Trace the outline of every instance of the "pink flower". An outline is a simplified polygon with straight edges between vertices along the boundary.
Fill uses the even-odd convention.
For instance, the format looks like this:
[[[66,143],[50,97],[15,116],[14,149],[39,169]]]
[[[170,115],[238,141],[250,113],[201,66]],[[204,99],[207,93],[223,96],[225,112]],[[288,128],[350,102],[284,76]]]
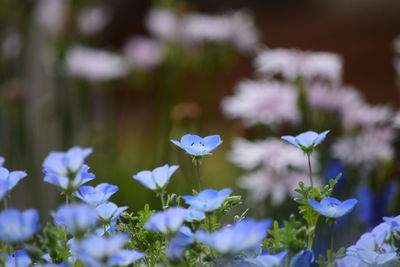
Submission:
[[[110,11],[103,7],[99,6],[94,6],[96,7],[88,8],[82,11],[78,18],[77,24],[80,31],[86,34],[95,34],[101,31],[108,23],[110,21],[111,15]]]
[[[146,19],[146,25],[151,34],[160,39],[165,40],[173,40],[177,38],[180,34],[180,26],[181,22],[179,18],[172,11],[168,9],[157,8],[153,8],[149,13]]]
[[[41,26],[50,33],[54,34],[59,32],[63,26],[66,8],[66,0],[38,0],[35,12],[35,19],[39,24]]]
[[[343,107],[341,112],[344,125],[349,128],[362,127],[366,128],[371,127],[390,124],[394,116],[394,112],[389,106],[385,105],[371,105],[361,100],[362,101],[356,101],[347,105]]]
[[[142,37],[136,37],[131,39],[125,44],[124,49],[125,54],[132,63],[134,67],[143,70],[148,70],[158,66],[162,61],[164,57],[162,44],[158,41],[153,39]]]
[[[300,118],[300,113],[297,106],[297,90],[288,84],[278,82],[266,81],[252,81],[248,80],[239,83],[235,89],[235,95],[227,97],[222,101],[222,108],[225,115],[230,119],[238,118],[242,119],[247,126],[250,126],[258,123],[262,123],[274,126],[284,123],[297,123]]]

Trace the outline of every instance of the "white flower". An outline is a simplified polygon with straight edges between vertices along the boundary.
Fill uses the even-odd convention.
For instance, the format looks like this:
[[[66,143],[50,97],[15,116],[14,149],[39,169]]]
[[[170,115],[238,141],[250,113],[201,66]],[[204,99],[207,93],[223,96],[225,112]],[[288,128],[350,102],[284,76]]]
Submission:
[[[362,165],[365,167],[372,168],[380,163],[392,160],[394,156],[394,151],[391,143],[395,136],[393,130],[389,128],[381,128],[379,129],[369,129],[356,136],[346,137],[342,137],[335,142],[332,147],[332,152],[333,156],[350,165]]]
[[[323,52],[307,52],[305,59],[302,63],[300,67],[300,75],[306,79],[311,80],[319,78],[337,83],[341,81],[342,76],[343,60],[339,55],[333,53]]]
[[[38,0],[35,12],[35,19],[39,24],[42,27],[50,33],[54,34],[60,31],[63,26],[67,0]]]
[[[260,35],[258,30],[256,26],[252,15],[248,12],[241,10],[232,13],[230,21],[233,33],[232,32],[232,37],[234,45],[236,46],[239,51],[245,52],[252,52],[258,50],[260,45]]]
[[[358,126],[368,128],[370,127],[384,125],[390,123],[395,115],[393,110],[389,106],[385,105],[371,105],[363,101],[355,101],[348,105],[344,106],[341,112],[344,125],[345,125],[349,128],[353,128]]]
[[[246,125],[250,126],[258,123],[262,123],[274,126],[284,123],[297,123],[300,118],[300,113],[297,104],[297,92],[291,85],[277,82],[249,81],[240,82],[235,89],[235,95],[227,97],[222,101],[222,108],[225,115],[229,118],[239,118],[243,120]]]
[[[79,46],[74,46],[67,54],[66,59],[66,63],[68,71],[70,75],[90,80],[91,81],[103,81],[121,77],[127,73],[128,69],[127,65],[123,58],[116,54],[111,53],[106,51],[100,50]]]
[[[158,66],[162,61],[164,57],[162,44],[158,40],[142,37],[135,37],[130,40],[125,44],[124,49],[125,54],[132,63],[134,67],[138,69],[145,70],[151,69]]]
[[[171,10],[167,9],[157,8],[153,8],[149,13],[146,19],[146,25],[150,33],[160,39],[165,40],[172,40],[177,38],[180,34],[180,24],[181,24],[180,20]]]
[[[110,11],[103,7],[99,6],[95,6],[95,7],[88,8],[82,11],[78,18],[77,23],[78,27],[80,31],[86,34],[95,34],[99,32],[107,25],[110,20],[111,16]]]

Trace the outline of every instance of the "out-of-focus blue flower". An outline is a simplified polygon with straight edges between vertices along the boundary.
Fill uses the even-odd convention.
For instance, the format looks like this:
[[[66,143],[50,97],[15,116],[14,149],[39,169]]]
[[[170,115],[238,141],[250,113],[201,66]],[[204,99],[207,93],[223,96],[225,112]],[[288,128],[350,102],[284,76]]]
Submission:
[[[196,209],[193,207],[189,207],[185,216],[185,221],[190,222],[197,221],[201,221],[205,219],[205,213]]]
[[[211,189],[206,189],[201,192],[196,196],[189,196],[191,195],[182,196],[186,203],[196,210],[204,212],[210,212],[215,210],[219,208],[225,200],[232,192],[232,190],[228,188],[219,191]]]
[[[330,218],[338,218],[345,215],[351,211],[357,203],[357,199],[349,199],[343,202],[340,201],[334,198],[328,197],[323,198],[320,203],[314,200],[308,200],[309,204],[318,212],[323,215]]]
[[[36,267],[66,267],[70,265],[67,263],[57,263],[59,264],[53,263],[41,263],[33,265]],[[19,265],[17,266],[19,267]]]
[[[31,258],[29,256],[26,252],[25,250],[18,250],[8,255],[7,256],[5,264],[6,267],[29,267],[32,262]],[[3,258],[3,256],[1,252],[0,254],[0,258]]]
[[[283,261],[287,253],[287,251],[284,251],[280,253],[275,255],[261,255],[254,258],[248,258],[244,260],[249,263],[250,263],[255,266],[268,267],[276,267],[281,266],[281,264]]]
[[[74,204],[70,205],[64,205],[59,208],[53,215],[56,224],[65,227],[66,231],[71,234],[78,235],[82,234],[88,230],[92,229],[96,226],[98,217],[95,209],[85,204]]]
[[[169,181],[172,175],[172,174],[180,167],[176,165],[170,166],[167,163],[166,165],[159,167],[158,167],[151,171],[147,170],[142,171],[137,173],[138,174],[133,175],[133,178],[137,180],[141,183],[146,187],[152,190],[161,190],[165,188]]]
[[[39,215],[37,211],[32,209],[21,212],[17,210],[13,209],[6,209],[0,213],[0,240],[13,243],[21,242],[25,241],[31,237],[39,228]]]
[[[222,140],[221,140],[219,135],[213,135],[202,138],[202,137],[195,135],[187,134],[183,136],[182,135],[180,142],[172,139],[170,141],[179,147],[187,152],[187,153],[196,157],[200,157],[209,154],[222,143]]]
[[[144,225],[145,229],[153,230],[153,231],[165,233],[172,232],[176,232],[180,228],[184,221],[184,218],[187,212],[186,209],[179,207],[173,207],[163,211],[154,213]]]
[[[265,220],[258,222],[251,219],[245,219],[238,222],[234,225],[230,227],[226,226],[213,232],[206,232],[200,229],[196,234],[196,238],[197,240],[206,244],[219,253],[226,255],[234,255],[240,252],[244,252],[252,250],[260,246],[267,234],[268,229],[271,224],[271,220]]]
[[[302,149],[305,153],[311,154],[314,147],[315,147],[324,141],[326,137],[330,130],[328,130],[319,134],[315,132],[311,131],[308,131],[300,134],[296,136],[282,136],[281,139],[282,139],[297,147],[298,148]]]
[[[384,217],[383,219],[387,225],[389,225],[392,231],[395,231],[400,232],[400,215],[399,215],[395,217]]]
[[[0,201],[7,193],[12,189],[13,189],[18,182],[27,176],[27,173],[23,171],[16,171],[8,172],[10,171],[3,167],[0,167]]]
[[[85,158],[93,151],[89,148],[83,149],[78,147],[74,147],[65,152],[51,152],[45,159],[43,164],[45,176],[44,181],[48,182],[61,188],[62,190],[74,192],[78,187],[87,182],[95,178],[94,174],[88,172],[89,166],[85,165],[84,162]]]
[[[353,256],[345,256],[345,257],[335,260],[337,267],[368,267],[368,265],[363,262],[358,258]]]
[[[75,247],[78,257],[85,265],[90,267],[105,266],[123,266],[128,265],[141,258],[145,256],[145,254],[137,251],[132,250],[128,250],[122,249],[128,238],[126,235],[121,234],[117,234],[110,237],[109,238],[93,235],[76,244]]]
[[[100,183],[102,184],[98,184],[96,187],[88,186],[82,186],[79,188],[79,192],[76,193],[76,196],[86,203],[92,205],[96,206],[101,204],[107,201],[113,194],[119,190],[118,186],[106,183]]]
[[[185,226],[182,226],[179,230],[176,237],[172,240],[167,250],[167,256],[170,261],[178,261],[180,260],[182,256],[183,250],[195,242],[195,236],[192,232],[189,227]]]
[[[292,257],[290,265],[292,267],[310,267],[312,263],[314,260],[314,255],[312,251],[310,250],[306,250],[299,252],[299,253]]]
[[[378,225],[370,232],[362,235],[355,245],[349,247],[346,252],[346,255],[356,257],[365,263],[369,266],[380,266],[393,260],[397,259],[396,249],[389,244],[384,242],[389,238],[391,231],[391,225],[385,222]]]
[[[124,207],[119,207],[115,204],[111,202],[107,202],[100,205],[96,207],[100,221],[101,221],[106,224],[110,224],[112,220],[113,221],[115,220],[129,207],[123,206]]]

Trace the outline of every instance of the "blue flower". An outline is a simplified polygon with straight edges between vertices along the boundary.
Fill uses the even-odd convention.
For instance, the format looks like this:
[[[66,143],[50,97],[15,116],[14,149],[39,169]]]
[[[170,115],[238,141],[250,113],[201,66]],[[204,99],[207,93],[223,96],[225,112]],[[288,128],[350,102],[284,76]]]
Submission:
[[[281,264],[283,261],[287,253],[287,251],[284,251],[280,253],[275,255],[262,255],[258,256],[255,258],[249,258],[245,259],[245,261],[255,265],[255,266],[268,267],[276,267],[281,266]]]
[[[39,229],[39,215],[37,211],[32,209],[21,212],[17,210],[13,209],[6,209],[0,213],[0,239],[7,242],[16,243],[25,241],[32,237],[35,232]]]
[[[175,140],[169,140],[173,143],[179,147],[187,152],[187,153],[196,157],[200,157],[209,154],[222,143],[222,140],[221,140],[219,135],[213,135],[202,138],[201,137],[196,135],[187,134],[183,136],[182,135],[180,142]]]
[[[96,207],[100,221],[101,221],[105,224],[109,224],[113,221],[117,219],[128,207],[124,206],[125,207],[119,207],[115,204],[111,202],[107,202],[100,205]]]
[[[163,211],[154,213],[145,224],[144,228],[158,232],[167,233],[172,232],[176,232],[180,228],[184,221],[184,218],[187,212],[186,209],[179,207],[173,207]]]
[[[310,267],[312,263],[314,260],[314,253],[310,250],[304,250],[295,255],[291,260],[290,265],[292,267]]]
[[[314,200],[308,200],[309,204],[319,213],[327,217],[332,218],[338,218],[345,215],[351,211],[357,203],[357,199],[349,199],[343,202],[340,201],[334,198],[328,197],[323,198],[320,203]]]
[[[193,207],[189,207],[185,216],[185,221],[190,222],[197,221],[201,221],[205,219],[205,213],[196,209]]]
[[[191,196],[187,195],[182,197],[185,201],[190,207],[202,212],[210,212],[215,210],[219,208],[225,200],[232,192],[232,190],[228,188],[219,191],[215,190],[209,189],[204,190],[201,192],[196,196]]]
[[[337,267],[368,267],[368,265],[363,262],[358,258],[353,256],[345,256],[345,257],[335,260]]]
[[[185,226],[182,226],[179,230],[176,237],[172,240],[167,250],[167,256],[170,261],[178,261],[180,260],[182,256],[183,250],[195,242],[195,236],[192,232],[189,227]]]
[[[96,210],[85,204],[73,204],[71,205],[64,205],[59,208],[53,215],[56,224],[64,227],[68,233],[75,235],[81,235],[85,232],[92,229],[96,226],[98,218]]]
[[[0,167],[0,200],[12,189],[13,189],[18,182],[27,176],[27,173],[23,171],[16,171],[8,172],[10,171],[3,167]]]
[[[31,259],[25,250],[18,250],[8,255],[6,261],[6,265],[4,266],[11,267],[27,267],[31,265],[32,261]]]
[[[45,176],[44,181],[50,183],[59,187],[63,190],[73,192],[80,186],[85,183],[95,178],[94,174],[88,172],[89,166],[85,165],[84,162],[85,158],[93,151],[90,148],[84,149],[78,147],[74,147],[66,152],[51,152],[45,159],[43,164]]]
[[[85,202],[85,203],[96,206],[101,204],[107,201],[113,194],[119,190],[118,186],[106,183],[100,183],[102,184],[98,184],[96,187],[88,186],[82,186],[79,188],[79,192],[76,193],[76,196]]]
[[[296,136],[282,136],[281,139],[282,139],[297,147],[301,149],[305,152],[309,154],[311,154],[312,151],[314,147],[315,147],[324,141],[326,137],[330,130],[328,130],[319,134],[315,132],[311,131],[308,131],[300,134]]]
[[[134,175],[133,174],[133,178],[137,180],[141,183],[146,187],[152,190],[161,190],[165,188],[169,181],[172,175],[172,174],[180,167],[176,165],[170,166],[167,163],[166,165],[159,167],[158,167],[151,171],[147,170],[142,171]]]
[[[121,234],[117,234],[108,238],[104,237],[100,237],[95,235],[91,236],[74,245],[79,259],[87,266],[91,267],[98,266],[123,266],[128,265],[141,258],[145,256],[145,254],[137,251],[131,250],[127,250],[123,249],[124,244],[127,242],[128,238],[126,235]]]
[[[252,250],[259,247],[264,239],[267,235],[267,231],[271,224],[271,220],[266,220],[258,222],[251,219],[245,219],[238,222],[234,225],[230,227],[226,226],[213,232],[206,232],[200,229],[196,234],[197,240],[206,244],[219,253],[226,255],[234,255],[240,252],[244,252]]]

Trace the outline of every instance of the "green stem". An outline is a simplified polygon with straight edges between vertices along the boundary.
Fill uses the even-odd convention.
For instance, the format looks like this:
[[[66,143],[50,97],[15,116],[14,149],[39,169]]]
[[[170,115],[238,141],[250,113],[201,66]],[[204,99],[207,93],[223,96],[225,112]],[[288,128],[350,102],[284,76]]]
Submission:
[[[65,201],[67,207],[69,204],[69,194],[66,194]]]
[[[4,210],[6,210],[8,206],[7,203],[7,194],[4,198],[3,202],[4,206]]]
[[[196,168],[196,174],[198,186],[199,193],[202,189],[202,185],[200,171],[200,163],[197,159],[195,162]]]
[[[311,187],[314,187],[312,173],[311,162],[310,155],[311,154],[307,153],[308,165],[309,169],[309,173],[310,183]]]
[[[212,230],[212,220],[211,215],[206,216],[208,217],[208,228],[211,233]]]
[[[333,252],[334,246],[334,223],[332,222],[330,226],[331,229],[329,230],[331,230],[330,233],[331,234],[330,239],[331,245],[330,243],[331,247],[331,251]]]
[[[160,198],[162,206],[162,209],[165,209],[166,205],[165,204],[164,196],[164,192],[163,190],[160,194]]]

